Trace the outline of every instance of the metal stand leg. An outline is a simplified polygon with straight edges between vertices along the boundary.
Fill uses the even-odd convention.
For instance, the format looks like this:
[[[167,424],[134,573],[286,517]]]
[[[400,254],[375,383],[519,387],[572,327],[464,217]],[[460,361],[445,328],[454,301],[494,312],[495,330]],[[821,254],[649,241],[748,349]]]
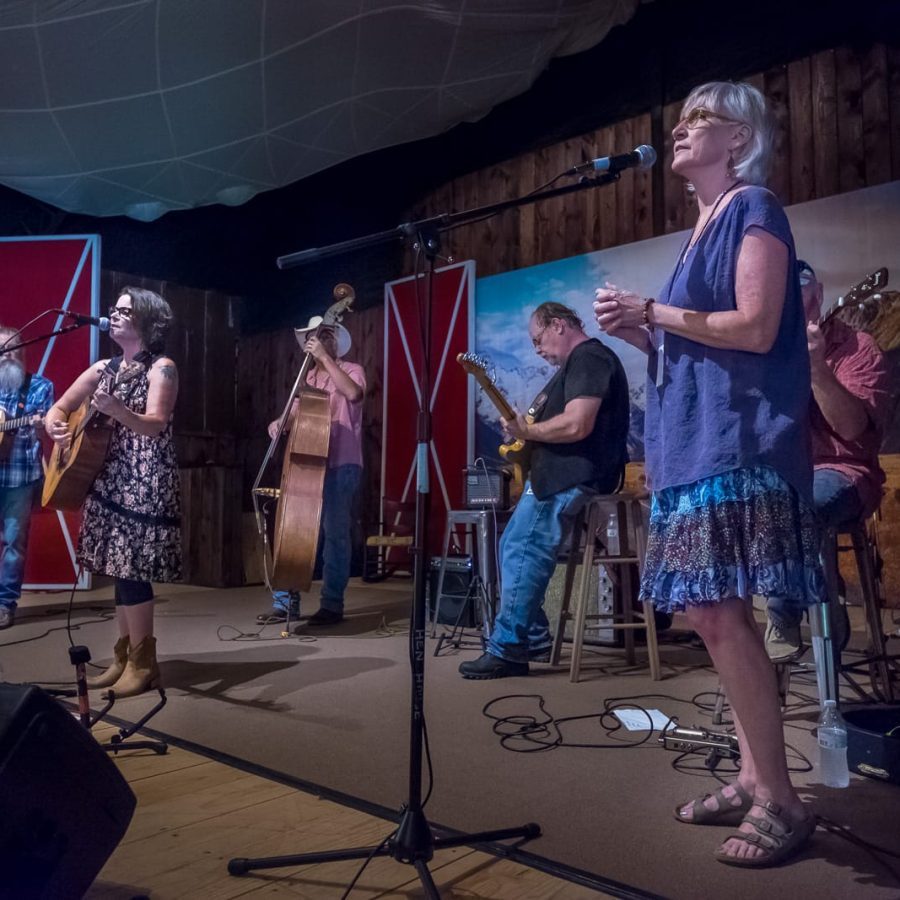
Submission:
[[[433,656],[438,657],[445,644],[457,649],[467,646],[478,646],[485,653],[493,625],[493,612],[483,583],[480,576],[476,574],[473,577],[457,618],[451,630],[443,634],[439,637]],[[475,605],[481,616],[481,637],[468,639],[466,635],[466,628],[461,624],[463,616],[470,605]]]
[[[85,671],[85,666],[91,659],[90,650],[84,645],[74,645],[69,648],[70,661],[75,665],[79,717],[84,728],[90,730],[105,717],[116,701],[114,690],[109,690],[107,704],[95,715],[91,715]],[[109,742],[100,744],[103,749],[115,753],[124,750],[149,749],[160,755],[167,753],[168,745],[164,741],[152,739],[127,740],[166,705],[167,699],[164,688],[158,688],[159,700],[149,711],[134,724],[127,726],[122,726]]]
[[[837,545],[835,532],[829,528],[823,539],[821,558],[826,581],[827,601],[809,609],[809,613],[818,692],[821,707],[824,708],[825,701],[830,699],[839,702],[836,674],[835,648],[832,639],[832,624],[831,620],[832,604],[838,602]]]

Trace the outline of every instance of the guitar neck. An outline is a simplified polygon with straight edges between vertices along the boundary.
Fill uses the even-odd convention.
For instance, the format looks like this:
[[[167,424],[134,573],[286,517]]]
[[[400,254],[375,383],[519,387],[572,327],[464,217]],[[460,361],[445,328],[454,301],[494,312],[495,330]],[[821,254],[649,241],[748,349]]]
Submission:
[[[471,372],[485,393],[495,406],[503,418],[507,420],[515,419],[516,413],[506,398],[498,388],[484,374],[477,372]]]
[[[15,430],[31,423],[34,416],[24,416],[18,418],[3,420],[0,424],[0,433]]]

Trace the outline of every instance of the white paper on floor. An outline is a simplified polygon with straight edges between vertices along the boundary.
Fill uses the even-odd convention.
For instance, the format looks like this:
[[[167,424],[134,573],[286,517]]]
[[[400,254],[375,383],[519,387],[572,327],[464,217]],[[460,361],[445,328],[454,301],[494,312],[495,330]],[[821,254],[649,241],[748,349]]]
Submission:
[[[640,709],[623,708],[613,710],[613,713],[629,731],[644,731],[653,729],[663,731],[670,722],[670,717],[658,709]],[[671,727],[675,727],[676,723],[671,721]]]

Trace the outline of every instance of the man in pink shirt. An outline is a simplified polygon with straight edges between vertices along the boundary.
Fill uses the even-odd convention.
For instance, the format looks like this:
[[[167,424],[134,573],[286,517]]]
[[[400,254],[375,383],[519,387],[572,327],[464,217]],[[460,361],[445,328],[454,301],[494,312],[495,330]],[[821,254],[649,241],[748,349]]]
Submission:
[[[361,365],[342,359],[351,347],[351,337],[342,325],[322,327],[320,317],[313,317],[305,329],[295,329],[299,339],[308,334],[303,348],[316,361],[307,376],[307,384],[329,393],[331,420],[328,462],[324,484],[319,546],[321,555],[323,580],[319,610],[307,619],[306,624],[312,626],[335,625],[343,620],[344,592],[348,582],[351,561],[353,512],[362,471],[362,403],[366,388],[365,374]],[[260,624],[271,624],[299,617],[300,594],[294,591],[278,591],[273,594],[273,609],[257,617]],[[269,435],[274,438],[279,424],[277,419],[269,425]],[[291,416],[296,414],[296,402]]]
[[[888,396],[888,372],[883,355],[871,335],[853,329],[833,317],[820,330],[819,323],[823,294],[821,285],[809,263],[797,260],[807,325],[813,396],[810,412],[814,469],[814,503],[823,526],[837,525],[871,515],[879,507],[884,474],[879,465],[878,454],[882,436],[883,414]],[[765,638],[767,651],[772,661],[783,662],[795,658],[802,652],[800,629],[801,611],[779,598],[770,597],[768,603],[769,621]],[[838,613],[835,638],[839,647],[845,642],[848,634],[846,612],[842,606]]]

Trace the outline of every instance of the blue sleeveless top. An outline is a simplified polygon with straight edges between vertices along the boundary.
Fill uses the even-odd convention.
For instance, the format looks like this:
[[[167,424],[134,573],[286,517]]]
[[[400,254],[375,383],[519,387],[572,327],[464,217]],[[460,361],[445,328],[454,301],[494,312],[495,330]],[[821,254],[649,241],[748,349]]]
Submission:
[[[648,365],[645,447],[647,471],[653,491],[683,485],[739,468],[757,465],[771,466],[809,503],[812,499],[812,468],[808,416],[811,392],[806,332],[793,238],[787,218],[774,195],[762,187],[750,187],[737,194],[686,255],[684,245],[675,268],[657,302],[681,308],[708,312],[736,310],[735,279],[737,258],[742,239],[749,228],[756,226],[777,237],[788,247],[789,261],[781,323],[775,342],[767,354],[715,348],[655,328]],[[661,346],[663,359],[662,378],[656,378]]]

